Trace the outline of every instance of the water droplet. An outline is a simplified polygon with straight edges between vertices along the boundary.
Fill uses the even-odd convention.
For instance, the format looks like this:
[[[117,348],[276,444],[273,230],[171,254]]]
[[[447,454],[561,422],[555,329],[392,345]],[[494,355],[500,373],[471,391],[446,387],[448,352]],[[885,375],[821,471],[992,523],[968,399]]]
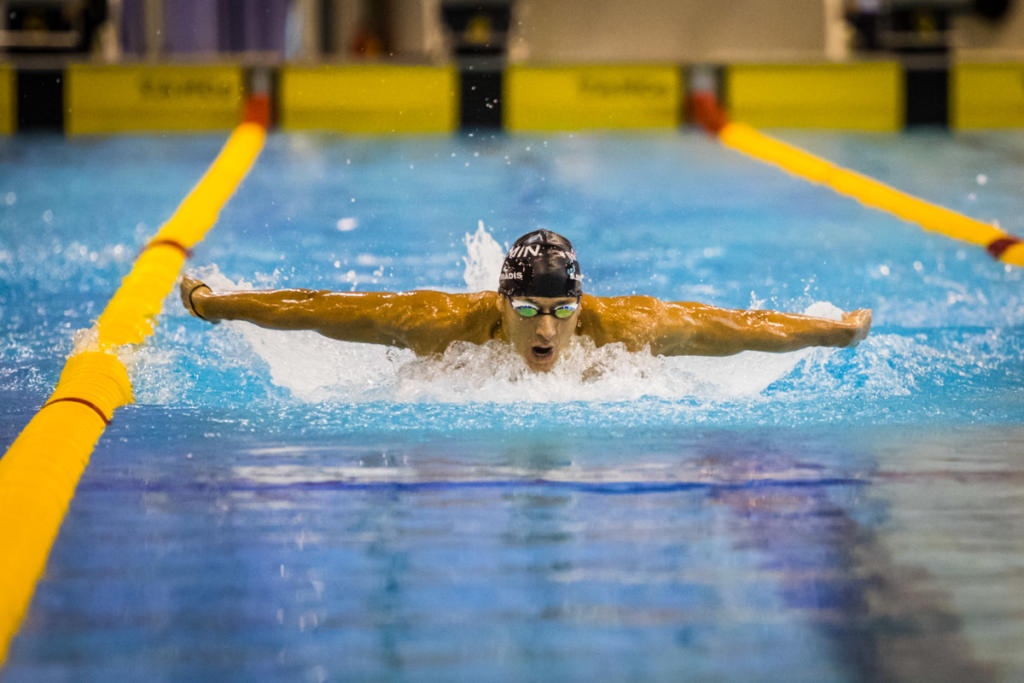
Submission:
[[[4,200],[7,206],[12,206],[16,203],[17,197],[14,192],[8,192],[5,196]]]
[[[976,181],[978,185],[983,185],[987,184],[988,180],[988,175],[979,173],[976,177]]]

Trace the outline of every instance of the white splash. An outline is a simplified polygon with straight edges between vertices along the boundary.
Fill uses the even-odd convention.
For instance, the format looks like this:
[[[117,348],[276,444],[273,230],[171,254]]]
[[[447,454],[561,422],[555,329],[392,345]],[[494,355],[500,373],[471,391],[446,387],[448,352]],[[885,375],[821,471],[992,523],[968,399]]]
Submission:
[[[483,221],[481,220],[475,233],[465,235],[464,240],[467,250],[467,254],[463,259],[465,266],[463,275],[468,291],[472,292],[496,289],[505,252],[501,246],[486,229]]]
[[[843,311],[829,302],[814,302],[803,311],[805,315],[813,316],[837,321],[842,320]]]

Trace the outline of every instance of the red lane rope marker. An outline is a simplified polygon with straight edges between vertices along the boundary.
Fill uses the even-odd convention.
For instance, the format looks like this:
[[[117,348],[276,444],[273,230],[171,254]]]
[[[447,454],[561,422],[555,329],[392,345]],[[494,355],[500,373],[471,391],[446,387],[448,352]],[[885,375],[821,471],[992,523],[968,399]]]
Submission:
[[[995,259],[1000,259],[1006,250],[1017,244],[1021,244],[1022,240],[1012,235],[994,240],[986,246],[986,251]]]
[[[699,91],[692,94],[690,98],[690,107],[694,118],[705,131],[716,137],[729,121],[728,117],[718,103],[716,97],[713,93],[705,91]]]
[[[192,250],[175,240],[169,239],[159,239],[148,242],[139,252],[139,255],[152,248],[157,247],[168,247],[176,249],[183,253],[186,258],[190,258],[193,254]]]
[[[246,99],[243,117],[243,121],[257,123],[265,128],[269,128],[271,117],[271,104],[269,95],[264,93],[253,93]]]
[[[40,411],[48,407],[61,402],[72,402],[82,404],[92,409],[103,421],[108,427],[111,423],[111,419],[107,417],[99,407],[90,401],[82,398],[72,397],[64,397],[49,401],[40,408]]]

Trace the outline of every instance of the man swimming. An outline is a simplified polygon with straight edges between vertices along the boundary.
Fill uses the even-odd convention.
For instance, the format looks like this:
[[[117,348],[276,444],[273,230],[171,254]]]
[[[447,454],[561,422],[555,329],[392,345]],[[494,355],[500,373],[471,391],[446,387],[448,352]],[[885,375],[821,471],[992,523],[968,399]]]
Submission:
[[[649,296],[596,297],[582,294],[582,275],[573,247],[567,239],[551,231],[537,230],[518,238],[504,258],[497,291],[451,294],[434,291],[352,293],[297,289],[214,293],[205,283],[186,275],[179,290],[185,308],[205,321],[244,320],[266,328],[285,330],[314,330],[333,339],[395,346],[410,349],[418,355],[440,354],[455,340],[482,344],[495,339],[510,343],[533,371],[550,371],[575,334],[590,337],[597,346],[621,342],[630,351],[648,350],[655,355],[730,355],[746,350],[784,352],[811,346],[853,346],[868,335],[872,312],[865,308],[844,314],[840,321],[765,310],[734,310],[687,302],[665,302]]]

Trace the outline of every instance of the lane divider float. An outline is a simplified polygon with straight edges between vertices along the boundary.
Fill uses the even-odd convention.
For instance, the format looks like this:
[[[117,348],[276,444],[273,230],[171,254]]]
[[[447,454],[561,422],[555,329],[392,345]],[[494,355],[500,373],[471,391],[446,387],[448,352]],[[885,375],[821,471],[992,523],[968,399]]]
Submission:
[[[151,333],[164,301],[173,288],[190,249],[202,239],[215,222],[221,210],[258,157],[265,141],[267,116],[265,100],[247,103],[246,121],[237,126],[205,174],[140,254],[96,323],[95,338],[87,350],[77,352],[68,359],[54,392],[0,459],[0,667],[5,660],[10,642],[20,625],[76,487],[97,442],[118,408],[133,401],[129,374],[115,352],[125,345],[141,343]]]
[[[837,193],[854,198],[869,206],[885,211],[905,220],[919,224],[922,228],[983,247],[994,258],[1008,264],[1024,267],[1024,244],[1021,239],[994,226],[903,192],[870,177],[839,166],[799,148],[766,135],[743,123],[729,121],[711,92],[696,92],[691,99],[691,106],[695,119],[724,145],[761,161],[772,164],[814,183],[825,185]]]

